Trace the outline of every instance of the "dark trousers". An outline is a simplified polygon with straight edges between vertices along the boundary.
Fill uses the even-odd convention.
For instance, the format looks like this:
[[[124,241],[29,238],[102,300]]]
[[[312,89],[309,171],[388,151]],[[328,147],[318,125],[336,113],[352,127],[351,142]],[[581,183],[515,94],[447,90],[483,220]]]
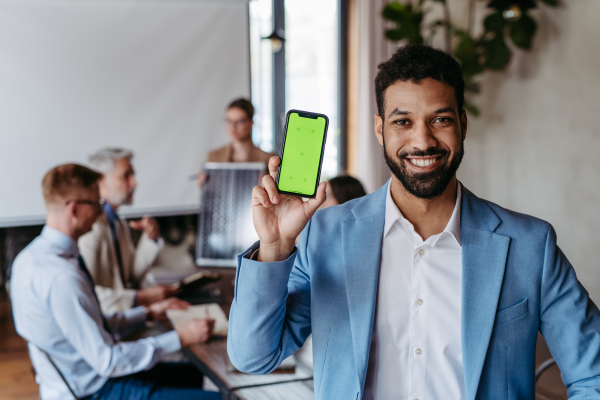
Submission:
[[[222,400],[221,394],[216,392],[210,392],[202,390],[203,377],[190,363],[159,363],[150,370],[123,377],[109,379],[100,390],[91,396],[91,400],[115,400],[119,399],[126,400],[184,400],[188,399],[207,400]]]

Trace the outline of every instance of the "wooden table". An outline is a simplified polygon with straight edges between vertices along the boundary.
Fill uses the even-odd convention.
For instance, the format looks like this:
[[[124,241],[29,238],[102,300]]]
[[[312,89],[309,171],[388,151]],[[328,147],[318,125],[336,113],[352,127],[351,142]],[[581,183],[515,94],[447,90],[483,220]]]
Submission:
[[[296,383],[304,381],[310,381],[309,386],[305,383],[303,392],[309,391],[312,395],[312,389],[308,389],[312,384],[312,370],[299,364],[296,367],[295,372],[275,372],[265,375],[255,375],[230,371],[230,364],[227,352],[227,347],[226,338],[220,339],[213,339],[206,343],[192,346],[183,350],[190,361],[220,389],[224,399],[244,399],[238,394],[241,389],[264,387],[271,385],[282,387],[289,383]],[[279,398],[293,399],[295,397],[274,397]],[[283,389],[276,388],[274,393]],[[302,399],[307,398],[303,396],[295,398]]]
[[[314,397],[312,387],[312,369],[298,364],[294,373],[284,372],[274,372],[267,375],[254,375],[229,371],[230,363],[227,353],[227,347],[226,338],[210,339],[207,343],[192,346],[183,350],[190,361],[205,375],[219,387],[224,399],[295,399],[310,399]],[[220,306],[228,316],[234,295],[234,288],[233,281],[235,277],[235,268],[208,268],[204,267],[199,269],[212,272],[218,272],[222,277],[217,281],[208,284],[202,288],[218,287],[222,294],[222,301]],[[289,394],[295,394],[292,398]]]
[[[242,389],[235,391],[235,393],[239,399],[248,400],[270,400],[293,399],[314,400],[313,381],[309,380],[307,381],[290,382]]]

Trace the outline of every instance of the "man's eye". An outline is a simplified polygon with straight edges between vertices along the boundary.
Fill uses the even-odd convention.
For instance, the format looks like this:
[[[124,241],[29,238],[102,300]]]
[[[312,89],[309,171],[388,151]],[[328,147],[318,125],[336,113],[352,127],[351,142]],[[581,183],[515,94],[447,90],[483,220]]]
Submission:
[[[410,122],[409,121],[405,119],[400,119],[402,120],[398,120],[394,121],[394,124],[401,125],[406,125]]]
[[[445,123],[450,121],[450,118],[446,117],[440,117],[436,119],[436,121],[441,123]]]

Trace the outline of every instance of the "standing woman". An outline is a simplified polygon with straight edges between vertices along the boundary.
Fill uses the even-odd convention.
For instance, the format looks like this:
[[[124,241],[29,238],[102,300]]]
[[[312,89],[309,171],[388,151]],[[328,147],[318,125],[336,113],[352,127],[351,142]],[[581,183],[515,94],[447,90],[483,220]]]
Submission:
[[[252,139],[252,133],[254,110],[252,103],[246,99],[240,98],[231,102],[227,108],[225,120],[228,133],[231,140],[229,144],[223,147],[210,152],[208,155],[207,162],[261,162],[266,165],[273,154],[265,152],[253,144]]]

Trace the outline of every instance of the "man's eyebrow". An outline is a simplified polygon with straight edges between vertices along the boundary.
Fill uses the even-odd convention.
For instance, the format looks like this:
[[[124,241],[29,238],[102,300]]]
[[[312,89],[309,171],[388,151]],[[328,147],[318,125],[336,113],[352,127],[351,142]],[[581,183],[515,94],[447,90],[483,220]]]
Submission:
[[[451,107],[447,107],[439,109],[434,112],[435,114],[439,114],[443,113],[450,112],[454,114],[456,114],[453,108]]]
[[[396,108],[388,115],[388,119],[389,118],[395,115],[407,115],[411,114],[411,112],[403,110],[398,110],[400,109]]]

